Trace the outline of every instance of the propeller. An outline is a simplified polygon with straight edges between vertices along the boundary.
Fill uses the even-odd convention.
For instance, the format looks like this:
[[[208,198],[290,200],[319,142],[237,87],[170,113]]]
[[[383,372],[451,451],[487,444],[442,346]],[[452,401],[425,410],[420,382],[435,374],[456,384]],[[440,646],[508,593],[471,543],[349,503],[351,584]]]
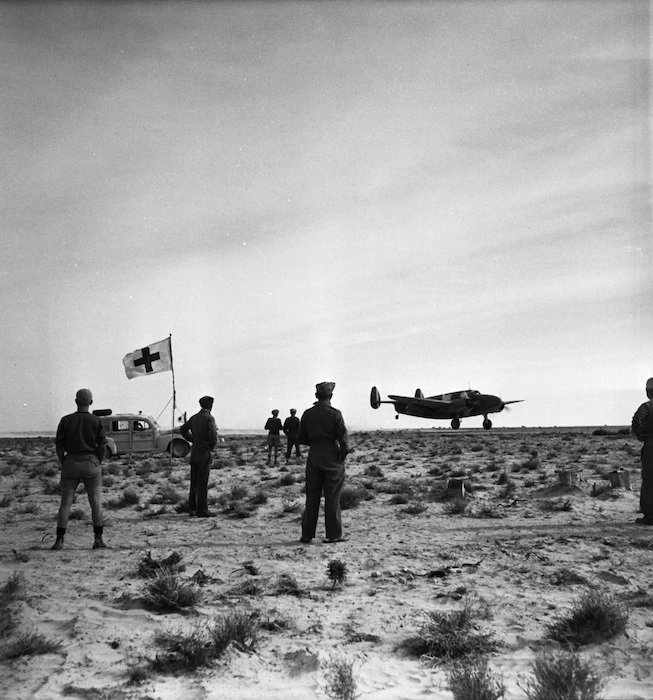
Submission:
[[[512,400],[510,401],[502,401],[502,409],[500,410],[506,410],[506,412],[510,412],[511,409],[510,409],[509,405],[512,404],[522,402],[525,400]]]

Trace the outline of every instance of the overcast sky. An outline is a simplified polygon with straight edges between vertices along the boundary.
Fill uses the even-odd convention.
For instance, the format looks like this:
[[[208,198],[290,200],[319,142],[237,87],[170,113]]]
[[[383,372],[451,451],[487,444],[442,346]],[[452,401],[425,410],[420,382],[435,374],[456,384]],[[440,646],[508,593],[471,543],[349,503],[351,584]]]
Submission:
[[[271,410],[310,407],[317,381],[336,381],[334,400],[351,429],[448,426],[404,416],[395,422],[392,406],[370,409],[369,390],[375,384],[383,394],[436,394],[469,388],[526,401],[493,418],[495,426],[628,425],[653,371],[653,261],[651,231],[650,3],[636,0],[481,2],[184,2],[0,2],[1,306],[2,431],[53,430],[81,386],[93,390],[95,406],[159,415],[173,394],[171,372],[127,380],[121,361],[125,354],[171,335],[178,406],[191,414],[204,394],[216,396],[214,415],[222,428],[262,428]],[[471,418],[462,426],[479,427],[482,418]]]

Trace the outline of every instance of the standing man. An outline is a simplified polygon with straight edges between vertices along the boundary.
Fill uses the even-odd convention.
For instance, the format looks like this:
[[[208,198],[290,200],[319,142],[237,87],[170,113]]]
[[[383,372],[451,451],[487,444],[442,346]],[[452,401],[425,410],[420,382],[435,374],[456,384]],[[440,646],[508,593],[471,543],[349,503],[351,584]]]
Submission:
[[[268,430],[267,442],[268,448],[267,459],[267,463],[269,466],[273,447],[274,449],[274,464],[277,464],[278,460],[278,454],[280,443],[280,433],[283,427],[281,421],[278,417],[279,411],[275,408],[272,412],[272,417],[268,418],[264,427],[264,429]]]
[[[345,541],[348,537],[342,535],[340,497],[345,475],[345,458],[349,451],[347,430],[341,412],[330,404],[335,382],[323,382],[316,385],[316,403],[302,414],[298,436],[299,443],[309,445],[309,452],[306,467],[306,505],[302,520],[302,533],[300,541],[307,545],[315,537],[321,497],[324,492],[325,506],[325,523],[326,537],[322,540],[325,544]]]
[[[93,549],[106,548],[103,538],[103,516],[101,500],[102,474],[101,463],[104,456],[106,437],[100,418],[89,411],[90,406],[93,402],[91,390],[87,389],[79,389],[76,394],[77,411],[62,418],[59,423],[55,440],[56,452],[61,464],[61,500],[57,520],[56,540],[51,549],[62,550],[71,508],[77,486],[83,481],[91,508],[95,539]]]
[[[286,460],[286,464],[289,463],[292,451],[294,446],[296,453],[296,457],[299,461],[301,457],[300,445],[297,439],[299,429],[300,421],[296,414],[296,409],[291,408],[289,417],[285,419],[283,426],[283,431],[287,438]]]
[[[192,443],[191,456],[191,475],[189,497],[189,515],[200,517],[213,517],[214,513],[210,512],[207,505],[209,476],[211,467],[212,453],[217,443],[217,427],[211,412],[214,401],[213,397],[203,396],[199,401],[201,410],[190,418],[180,429],[181,435],[188,441]]]
[[[643,443],[641,451],[641,473],[642,479],[640,495],[640,510],[643,516],[635,521],[639,525],[653,526],[653,378],[649,378],[646,383],[646,393],[649,400],[642,404],[635,413],[632,420],[632,430],[639,441]]]

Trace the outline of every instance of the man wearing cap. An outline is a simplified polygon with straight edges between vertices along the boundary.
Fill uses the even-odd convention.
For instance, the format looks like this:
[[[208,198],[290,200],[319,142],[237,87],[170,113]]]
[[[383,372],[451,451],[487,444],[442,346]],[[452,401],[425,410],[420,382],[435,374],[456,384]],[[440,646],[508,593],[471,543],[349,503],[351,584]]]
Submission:
[[[102,475],[101,463],[105,453],[106,437],[100,418],[89,411],[90,407],[93,402],[91,390],[87,389],[79,389],[76,394],[77,411],[62,418],[59,423],[55,440],[56,452],[61,465],[61,499],[57,519],[56,541],[52,547],[53,550],[62,550],[71,508],[78,484],[83,481],[91,508],[95,539],[93,549],[106,548],[103,538],[103,517],[101,499]]]
[[[268,448],[267,457],[267,462],[268,466],[270,463],[272,451],[274,448],[274,464],[277,464],[278,460],[278,454],[280,443],[280,433],[282,429],[282,422],[278,417],[279,411],[275,408],[272,412],[272,417],[268,418],[264,427],[264,429],[268,430],[267,443]]]
[[[191,475],[188,506],[190,516],[205,517],[211,517],[215,515],[209,511],[207,502],[208,494],[208,483],[211,465],[212,453],[217,443],[217,427],[211,412],[214,401],[213,397],[203,396],[199,401],[201,410],[190,418],[180,429],[181,435],[192,444],[191,453]]]
[[[653,526],[653,378],[649,378],[646,383],[646,392],[648,400],[639,407],[632,418],[632,430],[639,441],[643,443],[641,451],[641,469],[642,479],[640,495],[640,510],[643,517],[635,519],[636,524]]]
[[[285,419],[283,426],[283,431],[287,438],[286,460],[286,464],[289,463],[293,448],[295,448],[297,461],[301,458],[301,454],[300,445],[297,439],[300,421],[296,414],[296,409],[291,407],[289,417]]]
[[[325,523],[326,537],[322,540],[325,544],[345,541],[347,537],[343,536],[341,518],[340,497],[345,475],[345,458],[349,451],[347,432],[342,413],[331,405],[331,399],[335,386],[334,382],[323,382],[316,385],[316,394],[317,402],[303,413],[300,423],[298,438],[299,443],[309,445],[309,450],[306,467],[306,505],[302,520],[302,533],[300,541],[307,545],[315,537],[321,497],[324,492],[325,506]]]

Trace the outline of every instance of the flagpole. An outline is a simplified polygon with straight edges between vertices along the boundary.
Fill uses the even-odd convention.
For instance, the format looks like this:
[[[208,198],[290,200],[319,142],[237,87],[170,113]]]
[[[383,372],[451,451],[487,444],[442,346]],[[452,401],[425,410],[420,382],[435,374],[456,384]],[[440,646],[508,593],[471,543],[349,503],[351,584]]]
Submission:
[[[176,400],[176,392],[174,370],[174,366],[172,350],[172,336],[170,332],[169,337],[172,380],[173,395],[172,400],[172,427],[171,438],[170,461],[172,467],[172,462],[174,447],[174,434],[175,422]]]

